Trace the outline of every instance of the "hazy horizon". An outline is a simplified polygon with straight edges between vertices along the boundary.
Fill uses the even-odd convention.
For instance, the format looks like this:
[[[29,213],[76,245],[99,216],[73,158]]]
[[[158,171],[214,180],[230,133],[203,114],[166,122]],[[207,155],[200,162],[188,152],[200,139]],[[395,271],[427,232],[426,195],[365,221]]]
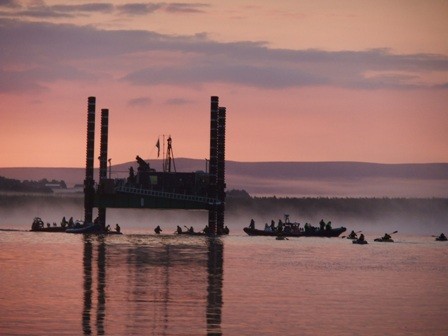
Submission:
[[[243,189],[255,196],[304,197],[448,197],[448,164],[443,163],[429,164],[389,164],[338,162],[249,162],[226,161],[226,178],[227,190],[236,189]],[[0,176],[22,180],[40,180],[44,178],[65,181],[68,187],[72,187],[76,184],[82,184],[85,176],[85,168],[0,168]],[[177,163],[177,172],[192,172],[205,169],[205,160],[178,158]],[[127,178],[129,166],[138,167],[134,161],[112,166],[112,178]],[[151,167],[161,172],[161,161],[150,160]],[[95,176],[99,173],[96,168]]]
[[[226,160],[227,163],[271,163],[356,163],[365,164],[388,165],[421,165],[444,164],[448,164],[448,159],[447,161],[433,162],[400,162],[391,163],[385,162],[361,161],[341,160],[334,160],[328,161],[324,160],[320,161],[311,161],[299,160],[295,161],[289,160],[274,160],[252,161],[230,160]],[[85,169],[85,165],[81,166],[0,166],[0,169],[20,169],[24,168],[31,169],[35,168],[38,169]],[[196,160],[200,161],[204,158],[185,157],[176,157],[175,160]],[[133,160],[129,160],[124,162],[112,164],[112,168],[113,167],[135,162]],[[148,161],[161,161],[161,159],[157,159],[143,158],[143,160]],[[99,169],[99,165],[95,165],[95,169]]]

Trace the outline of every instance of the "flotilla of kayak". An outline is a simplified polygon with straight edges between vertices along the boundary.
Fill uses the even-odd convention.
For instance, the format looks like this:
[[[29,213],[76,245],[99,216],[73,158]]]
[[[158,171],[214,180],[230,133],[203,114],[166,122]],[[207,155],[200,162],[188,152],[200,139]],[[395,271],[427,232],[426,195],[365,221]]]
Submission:
[[[272,219],[270,226],[266,223],[264,229],[259,229],[255,228],[255,222],[252,218],[248,227],[244,227],[243,230],[248,236],[271,236],[276,237],[276,240],[288,240],[288,237],[325,237],[327,238],[338,237],[347,229],[343,227],[332,228],[331,221],[327,223],[322,219],[317,228],[308,223],[302,226],[297,222],[291,222],[288,215],[286,214],[283,221],[279,220],[277,226]],[[82,221],[74,221],[72,217],[67,221],[64,216],[59,226],[55,222],[52,224],[46,223],[39,217],[35,217],[32,223],[30,231],[37,232],[49,232],[53,233],[58,232],[81,234],[122,234],[120,226],[116,224],[115,230],[111,230],[108,224],[105,228],[97,222],[87,224]],[[189,228],[185,226],[186,230],[184,230],[178,225],[174,234],[188,236],[210,236],[210,231],[207,225],[202,231],[195,231],[193,227]],[[356,232],[352,230],[350,234],[340,238],[352,240],[352,244],[364,245],[369,244],[361,230]],[[373,242],[380,242],[393,243],[392,235],[398,233],[398,230],[390,233],[385,233],[383,237],[375,238]],[[438,236],[434,236],[436,241],[447,241],[448,239],[443,232]],[[219,235],[229,235],[229,230],[227,225]],[[153,231],[158,235],[163,231],[159,225]]]
[[[120,226],[116,224],[115,230],[111,230],[109,226],[103,228],[100,224],[96,223],[85,223],[79,220],[74,221],[72,216],[67,222],[64,216],[59,226],[54,222],[52,226],[50,223],[45,224],[40,217],[35,217],[32,224],[30,231],[37,232],[50,232],[73,233],[78,233],[85,234],[83,233],[102,234],[121,234]]]

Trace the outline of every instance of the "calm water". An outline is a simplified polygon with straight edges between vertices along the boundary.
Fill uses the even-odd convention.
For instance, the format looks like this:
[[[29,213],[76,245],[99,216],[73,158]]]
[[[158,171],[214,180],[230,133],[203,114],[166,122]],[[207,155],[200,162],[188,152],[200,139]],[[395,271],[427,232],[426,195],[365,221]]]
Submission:
[[[435,242],[430,236],[397,236],[394,244],[371,243],[365,246],[353,245],[348,239],[302,238],[279,241],[269,237],[249,237],[235,230],[230,236],[215,240],[202,237],[157,236],[148,232],[105,237],[42,233],[0,231],[0,335],[448,335],[448,242]]]

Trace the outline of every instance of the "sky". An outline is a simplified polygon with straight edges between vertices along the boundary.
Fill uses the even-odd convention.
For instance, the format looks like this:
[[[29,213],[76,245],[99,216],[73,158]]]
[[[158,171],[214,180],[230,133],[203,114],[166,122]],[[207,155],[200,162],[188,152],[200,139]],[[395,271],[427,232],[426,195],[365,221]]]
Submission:
[[[117,1],[0,0],[0,167],[84,167],[85,161],[87,112],[87,97],[97,97],[97,136],[99,132],[100,108],[110,109],[109,154],[113,165],[134,160],[137,155],[149,160],[157,157],[156,141],[171,134],[175,157],[208,158],[209,152],[210,96],[220,96],[220,105],[227,108],[226,159],[236,161],[353,161],[387,163],[417,163],[448,162],[448,0],[331,1],[319,0],[225,0],[159,2]],[[95,153],[99,153],[99,135]]]

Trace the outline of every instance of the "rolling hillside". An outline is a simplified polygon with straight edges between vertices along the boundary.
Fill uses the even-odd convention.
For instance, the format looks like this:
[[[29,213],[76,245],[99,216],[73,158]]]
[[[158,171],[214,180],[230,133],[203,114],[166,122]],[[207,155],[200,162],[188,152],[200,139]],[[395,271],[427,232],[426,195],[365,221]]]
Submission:
[[[303,197],[315,197],[319,196],[340,197],[448,197],[448,163],[412,164],[386,164],[351,162],[242,162],[228,161],[226,168],[227,189],[245,189],[252,195],[269,195]],[[42,178],[64,180],[69,187],[74,185],[83,183],[84,175],[84,168],[0,168],[0,176],[22,180],[38,180]],[[200,170],[205,170],[205,160],[179,158],[175,160],[177,171],[190,172]],[[137,164],[133,161],[112,166],[112,178],[125,178],[130,166],[136,168]],[[151,167],[161,171],[161,160],[149,160]]]

